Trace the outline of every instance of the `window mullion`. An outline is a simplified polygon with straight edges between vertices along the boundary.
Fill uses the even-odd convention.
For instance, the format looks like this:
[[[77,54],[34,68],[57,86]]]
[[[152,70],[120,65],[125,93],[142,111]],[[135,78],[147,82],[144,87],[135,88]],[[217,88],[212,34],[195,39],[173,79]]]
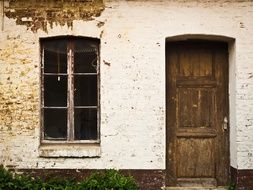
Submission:
[[[41,120],[41,138],[43,141],[45,137],[44,136],[45,127],[44,126],[44,105],[45,107],[44,102],[44,90],[45,92],[44,87],[44,64],[45,66],[44,60],[45,62],[44,55],[44,44],[42,47],[41,57],[42,55],[41,60],[41,89],[42,87],[41,94],[41,117],[42,115]]]
[[[73,77],[73,69],[74,61],[73,48],[73,44],[71,40],[68,45],[68,141],[73,141],[74,139],[74,103],[73,96],[74,98],[73,92],[74,94]]]
[[[97,73],[96,71],[97,77],[97,127],[96,125],[97,129],[97,139],[100,140],[100,64],[99,51],[98,48],[96,52],[97,58]]]

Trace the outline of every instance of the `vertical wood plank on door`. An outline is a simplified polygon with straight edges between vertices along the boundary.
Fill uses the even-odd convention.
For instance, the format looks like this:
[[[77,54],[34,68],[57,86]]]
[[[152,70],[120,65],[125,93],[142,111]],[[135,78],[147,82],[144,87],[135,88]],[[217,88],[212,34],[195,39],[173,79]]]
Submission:
[[[176,126],[176,118],[177,118],[175,109],[176,107],[177,102],[176,95],[176,71],[180,71],[177,69],[178,63],[178,53],[172,49],[167,50],[168,57],[167,55],[167,62],[171,63],[170,64],[166,64],[166,81],[168,81],[166,84],[166,89],[171,89],[166,92],[167,94],[166,102],[166,106],[167,112],[165,113],[171,116],[171,118],[167,117],[166,116],[166,121],[167,125],[172,126],[166,130],[167,142],[168,150],[166,154],[166,158],[169,162],[166,162],[166,167],[168,170],[168,172],[166,172],[166,176],[167,184],[176,185],[176,165],[174,165],[176,152],[176,147],[175,143],[173,143],[176,139],[175,131],[174,129]]]
[[[227,107],[228,101],[228,88],[226,84],[228,83],[228,63],[227,65],[228,59],[228,53],[226,49],[222,48],[217,48],[215,52],[214,62],[216,63],[215,66],[216,71],[215,76],[218,82],[217,93],[217,105],[216,110],[217,108],[217,116],[216,114],[217,122],[217,130],[220,135],[218,136],[217,140],[217,144],[216,146],[218,147],[217,152],[217,180],[218,184],[223,184],[227,182],[228,176],[229,161],[228,159],[229,151],[227,147],[229,147],[228,141],[229,141],[227,136],[229,133],[229,131],[224,131],[223,127],[222,127],[224,119],[224,117],[228,117],[228,105]],[[224,107],[221,110],[220,107]]]
[[[200,76],[200,70],[199,55],[200,57],[198,50],[199,49],[192,49],[188,50],[188,51],[190,53],[189,58],[190,58],[189,60],[190,64],[192,67],[192,76]],[[184,50],[186,51],[187,51],[187,50]]]
[[[207,49],[201,49],[199,54],[200,70],[200,75],[198,76],[207,76],[207,77],[211,76],[213,71],[212,70],[212,51]],[[205,63],[206,64],[201,64],[201,63]]]
[[[179,61],[178,65],[180,66],[180,70],[179,75],[184,76],[191,76],[192,74],[192,65],[190,64],[189,57],[190,56],[189,52],[183,51],[184,52],[180,52],[179,55]]]

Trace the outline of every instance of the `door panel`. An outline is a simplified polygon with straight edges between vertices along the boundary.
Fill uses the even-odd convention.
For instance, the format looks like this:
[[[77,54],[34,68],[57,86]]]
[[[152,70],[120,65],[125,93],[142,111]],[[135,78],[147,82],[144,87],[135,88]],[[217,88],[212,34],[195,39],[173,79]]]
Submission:
[[[205,184],[225,185],[228,177],[228,163],[229,159],[228,144],[228,131],[222,130],[223,119],[228,116],[228,98],[227,79],[228,77],[227,44],[219,42],[207,42],[199,41],[192,42],[187,41],[183,42],[171,42],[166,44],[166,82],[167,130],[167,178],[169,186],[173,186],[182,185],[182,181],[191,181],[198,183],[204,180],[208,181],[210,178],[210,183]]]
[[[188,77],[189,76],[211,76],[212,74],[212,61],[211,56],[212,58],[212,53],[210,50],[206,49],[189,49],[188,51],[184,51],[179,54],[179,60],[180,58],[179,65],[179,75],[182,76]]]
[[[178,151],[177,158],[178,162],[177,173],[177,177],[189,178],[194,177],[215,177],[215,173],[214,152],[214,139],[212,138],[203,138],[205,139],[192,137],[190,138],[186,137],[188,138],[183,137],[185,138],[177,138],[177,147]]]
[[[178,93],[177,91],[178,97],[178,120],[179,122],[178,127],[182,128],[183,127],[198,127],[203,128],[212,126],[211,123],[213,120],[213,107],[214,93],[213,89],[193,88],[178,88]]]

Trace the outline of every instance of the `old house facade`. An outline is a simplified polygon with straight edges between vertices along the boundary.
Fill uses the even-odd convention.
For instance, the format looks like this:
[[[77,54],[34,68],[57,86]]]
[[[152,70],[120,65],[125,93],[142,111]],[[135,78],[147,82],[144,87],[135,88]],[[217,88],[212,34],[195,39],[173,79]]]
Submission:
[[[40,174],[44,172],[53,172],[79,176],[85,176],[92,170],[115,168],[133,174],[143,189],[159,189],[163,187],[190,186],[201,186],[205,187],[226,186],[231,180],[237,184],[237,189],[253,189],[253,27],[253,2],[249,0],[216,0],[212,1],[184,0],[108,0],[60,1],[10,1],[0,1],[0,22],[1,26],[0,45],[0,164],[12,169]]]

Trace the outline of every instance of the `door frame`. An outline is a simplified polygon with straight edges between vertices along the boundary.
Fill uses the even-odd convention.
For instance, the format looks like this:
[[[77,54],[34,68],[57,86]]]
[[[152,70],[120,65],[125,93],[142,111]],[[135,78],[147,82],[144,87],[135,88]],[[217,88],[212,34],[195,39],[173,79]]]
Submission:
[[[169,167],[170,163],[170,159],[168,154],[169,148],[169,138],[171,138],[171,135],[169,130],[168,123],[169,117],[168,117],[170,110],[168,107],[168,101],[167,101],[169,94],[167,93],[168,91],[168,79],[167,66],[168,68],[167,61],[168,56],[167,53],[167,44],[172,41],[182,41],[192,39],[196,40],[213,41],[219,41],[228,43],[227,68],[228,69],[227,74],[228,74],[226,84],[226,92],[227,90],[226,97],[228,102],[227,109],[228,119],[229,121],[231,116],[235,113],[231,114],[231,101],[230,97],[231,93],[230,81],[232,72],[235,72],[235,69],[230,68],[231,64],[235,65],[234,60],[235,39],[228,37],[224,36],[208,35],[201,35],[195,34],[197,35],[184,35],[174,36],[166,38],[165,45],[165,90],[166,96],[165,94],[166,112],[166,129],[165,127],[166,133],[166,164],[165,162],[166,168],[166,176],[165,182],[167,187],[168,185],[173,186],[173,183],[171,183],[171,177],[175,176],[174,174],[170,175],[171,170]],[[228,144],[227,148],[228,154],[228,163],[227,167],[228,173],[228,179],[226,180],[230,180],[231,176],[230,175],[230,165],[231,159],[230,150],[231,152],[230,135],[231,135],[230,128],[231,125],[229,125],[228,130]],[[232,53],[230,52],[233,51]]]

